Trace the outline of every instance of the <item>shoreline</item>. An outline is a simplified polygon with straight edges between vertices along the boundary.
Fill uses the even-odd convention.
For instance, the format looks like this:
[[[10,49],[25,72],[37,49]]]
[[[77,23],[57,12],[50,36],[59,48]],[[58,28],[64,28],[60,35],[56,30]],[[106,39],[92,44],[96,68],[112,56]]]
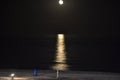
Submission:
[[[70,71],[60,71],[59,76],[60,79],[65,80],[120,80],[120,73],[110,73],[106,72],[108,73],[104,72],[96,72],[80,71],[72,71],[68,70]],[[56,77],[56,71],[52,70],[38,70],[38,74],[37,76],[33,76],[33,70],[19,70],[15,69],[13,70],[8,70],[10,71],[6,70],[0,70],[0,80],[7,80],[11,79],[10,75],[11,73],[15,73],[15,79],[13,80],[19,80],[17,79],[22,80],[37,80],[41,79],[46,80],[58,80]]]

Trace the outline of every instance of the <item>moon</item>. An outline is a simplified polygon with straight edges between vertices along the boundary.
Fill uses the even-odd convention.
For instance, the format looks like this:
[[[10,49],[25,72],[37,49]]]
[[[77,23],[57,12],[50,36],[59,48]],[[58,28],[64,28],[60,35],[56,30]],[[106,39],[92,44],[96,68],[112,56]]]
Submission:
[[[63,3],[63,0],[59,0],[59,4],[62,5],[63,5],[64,1]]]

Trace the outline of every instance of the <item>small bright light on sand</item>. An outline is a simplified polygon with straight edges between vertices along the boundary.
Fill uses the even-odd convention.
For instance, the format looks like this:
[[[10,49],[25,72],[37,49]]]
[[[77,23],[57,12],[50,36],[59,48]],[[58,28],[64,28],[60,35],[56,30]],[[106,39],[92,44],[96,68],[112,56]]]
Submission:
[[[59,4],[62,5],[63,5],[63,0],[59,0]]]
[[[9,76],[14,77],[16,75],[13,73]]]

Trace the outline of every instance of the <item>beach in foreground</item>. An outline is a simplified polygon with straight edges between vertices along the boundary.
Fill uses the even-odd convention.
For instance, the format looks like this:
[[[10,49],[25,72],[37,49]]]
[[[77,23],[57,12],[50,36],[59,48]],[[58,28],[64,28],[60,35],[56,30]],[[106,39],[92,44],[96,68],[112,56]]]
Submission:
[[[12,79],[15,80],[120,80],[120,73],[116,73],[104,72],[95,72],[79,71],[60,71],[59,74],[59,79],[56,78],[56,71],[48,70],[38,70],[38,72],[37,76],[33,76],[33,71],[31,70],[0,70],[0,80],[12,80],[11,76],[9,75],[12,73],[16,74],[14,75],[16,76]]]

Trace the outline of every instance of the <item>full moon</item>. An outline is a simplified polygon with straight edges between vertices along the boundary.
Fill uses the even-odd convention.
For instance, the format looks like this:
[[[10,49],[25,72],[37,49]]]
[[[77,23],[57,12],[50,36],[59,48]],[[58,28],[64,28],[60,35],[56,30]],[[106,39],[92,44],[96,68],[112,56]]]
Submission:
[[[62,5],[63,4],[63,0],[59,0],[59,4]]]

